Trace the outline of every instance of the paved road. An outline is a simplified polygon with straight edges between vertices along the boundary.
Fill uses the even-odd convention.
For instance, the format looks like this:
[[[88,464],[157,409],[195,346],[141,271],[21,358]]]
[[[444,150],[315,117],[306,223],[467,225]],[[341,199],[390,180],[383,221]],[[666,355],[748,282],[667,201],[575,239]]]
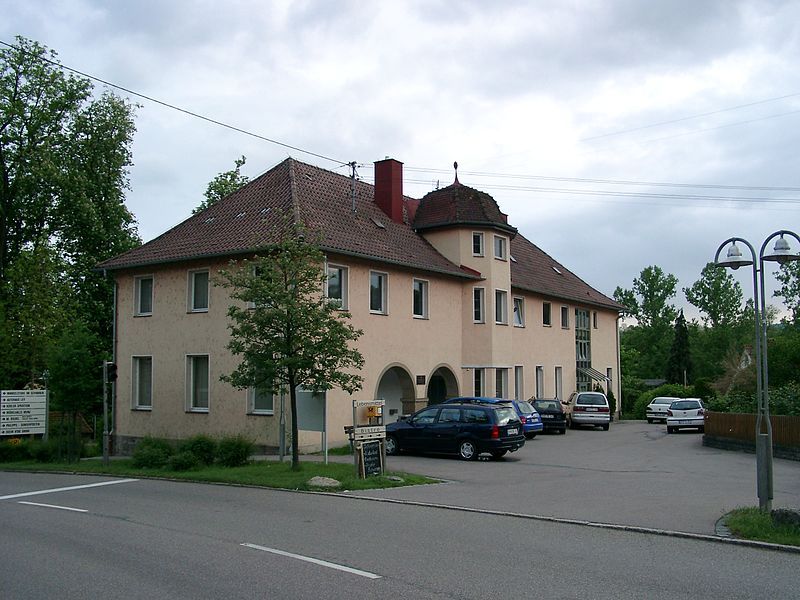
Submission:
[[[716,520],[730,510],[740,506],[757,506],[755,455],[702,447],[702,435],[689,430],[667,436],[665,426],[636,421],[614,422],[608,432],[597,429],[569,430],[566,435],[540,435],[501,461],[464,462],[456,458],[411,456],[388,457],[388,469],[429,475],[451,481],[447,485],[375,490],[359,494],[365,495],[499,510],[706,534],[713,534]],[[786,506],[800,509],[800,462],[774,459],[775,507]]]
[[[0,475],[0,598],[58,599],[99,598],[113,599],[360,598],[480,599],[509,597],[695,599],[796,598],[797,555],[715,543],[482,514],[374,502],[344,497],[159,481],[128,481],[66,475],[4,473]],[[59,491],[53,489],[108,482],[112,484]],[[476,469],[513,465],[478,463]]]

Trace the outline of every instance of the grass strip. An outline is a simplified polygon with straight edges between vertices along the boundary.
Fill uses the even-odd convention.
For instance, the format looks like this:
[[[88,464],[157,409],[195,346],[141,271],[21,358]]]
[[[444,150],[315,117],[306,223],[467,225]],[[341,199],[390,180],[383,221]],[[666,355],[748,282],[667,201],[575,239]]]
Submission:
[[[782,524],[778,525],[774,523],[770,513],[763,512],[757,507],[746,507],[733,510],[726,517],[725,522],[727,526],[736,537],[744,539],[755,540],[785,545],[800,546],[800,527]]]

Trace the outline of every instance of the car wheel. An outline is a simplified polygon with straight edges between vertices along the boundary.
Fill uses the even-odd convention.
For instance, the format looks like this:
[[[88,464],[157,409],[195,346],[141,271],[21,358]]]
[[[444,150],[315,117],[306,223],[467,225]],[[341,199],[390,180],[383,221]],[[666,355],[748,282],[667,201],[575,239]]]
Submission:
[[[562,428],[564,429],[561,429],[557,432],[563,435],[567,434],[566,433],[566,428]]]
[[[473,442],[468,440],[465,440],[460,443],[459,448],[459,454],[462,459],[467,460],[476,460],[478,457],[478,452],[477,448]]]
[[[667,426],[667,433],[670,434],[674,433],[674,431],[673,427],[669,426]]]
[[[704,433],[704,426],[700,426],[702,427],[699,427],[699,431],[700,433]]]
[[[536,433],[527,433],[529,434],[525,434],[526,441],[527,440],[531,440],[535,438],[536,437]]]
[[[399,448],[396,437],[390,435],[386,437],[385,444],[385,450],[387,455],[397,455],[399,451]]]
[[[573,429],[577,429],[577,425],[570,419],[568,423],[569,428],[575,430]]]
[[[648,424],[652,424],[653,423],[653,419],[652,418],[648,418],[647,420]]]
[[[491,452],[492,459],[494,460],[498,460],[500,459],[507,454],[507,450],[503,450],[501,451],[495,451]]]
[[[609,429],[609,424],[604,424],[602,427],[604,431],[608,431]]]

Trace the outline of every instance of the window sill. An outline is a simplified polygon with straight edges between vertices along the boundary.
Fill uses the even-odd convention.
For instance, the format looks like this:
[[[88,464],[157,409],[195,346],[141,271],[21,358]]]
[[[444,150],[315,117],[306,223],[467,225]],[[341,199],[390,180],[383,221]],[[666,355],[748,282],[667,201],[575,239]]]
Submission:
[[[501,322],[495,321],[495,325],[508,326],[508,323],[506,322]]]
[[[429,320],[429,317],[426,315],[412,315],[414,319],[421,320]]]
[[[150,317],[154,314],[151,312],[149,313],[136,313],[132,316],[135,318],[148,317]]]
[[[482,320],[480,321],[475,321],[474,319],[473,324],[485,324],[486,322]]]
[[[388,313],[383,311],[378,311],[370,310],[370,314],[374,315],[383,316],[387,316]]]
[[[542,326],[548,328],[552,328],[552,325],[547,323],[543,323]]]
[[[152,412],[152,407],[150,406],[137,406],[133,408],[130,410],[137,412]]]
[[[262,411],[252,410],[245,413],[249,416],[274,416],[274,410],[272,411]]]
[[[208,308],[204,308],[206,309],[191,309],[186,313],[189,314],[208,313]]]
[[[192,408],[185,411],[188,414],[208,414],[210,409],[206,408]]]
[[[523,324],[514,324],[515,329],[516,328],[521,328],[519,329],[525,328],[525,325]]]

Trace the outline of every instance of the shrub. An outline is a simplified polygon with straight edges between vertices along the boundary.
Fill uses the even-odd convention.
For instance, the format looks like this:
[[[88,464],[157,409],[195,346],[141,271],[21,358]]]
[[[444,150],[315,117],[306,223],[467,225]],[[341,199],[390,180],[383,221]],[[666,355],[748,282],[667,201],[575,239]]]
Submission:
[[[790,383],[776,388],[771,388],[769,392],[770,413],[774,415],[800,415],[800,383]],[[757,413],[757,404],[755,394],[742,391],[734,391],[714,399],[708,403],[708,409],[715,412],[736,413]]]
[[[219,463],[224,466],[231,467],[246,465],[253,451],[254,445],[252,441],[240,435],[223,437],[218,444],[216,457]]]
[[[197,456],[193,453],[189,451],[179,451],[179,452],[170,456],[167,462],[168,468],[175,471],[185,471],[193,469],[199,466],[200,462]]]
[[[692,397],[696,397],[694,389],[692,386],[685,387],[678,384],[665,384],[641,394],[637,399],[635,403],[632,418],[635,419],[646,419],[646,406],[656,397],[662,396],[683,398]]]
[[[38,462],[43,463],[55,462],[57,460],[59,453],[58,442],[51,439],[47,441],[40,441],[34,442],[29,445],[29,452],[31,457]]]
[[[29,445],[23,440],[19,438],[11,438],[6,440],[0,441],[0,462],[13,462],[26,460],[30,458],[29,449]]]
[[[173,447],[165,440],[157,438],[145,437],[137,443],[133,453],[133,466],[141,468],[159,468],[166,465],[170,457],[174,452]]]
[[[195,457],[198,463],[205,465],[210,465],[214,462],[217,449],[217,441],[210,437],[205,435],[197,435],[183,441],[178,448],[178,453],[190,453]]]

